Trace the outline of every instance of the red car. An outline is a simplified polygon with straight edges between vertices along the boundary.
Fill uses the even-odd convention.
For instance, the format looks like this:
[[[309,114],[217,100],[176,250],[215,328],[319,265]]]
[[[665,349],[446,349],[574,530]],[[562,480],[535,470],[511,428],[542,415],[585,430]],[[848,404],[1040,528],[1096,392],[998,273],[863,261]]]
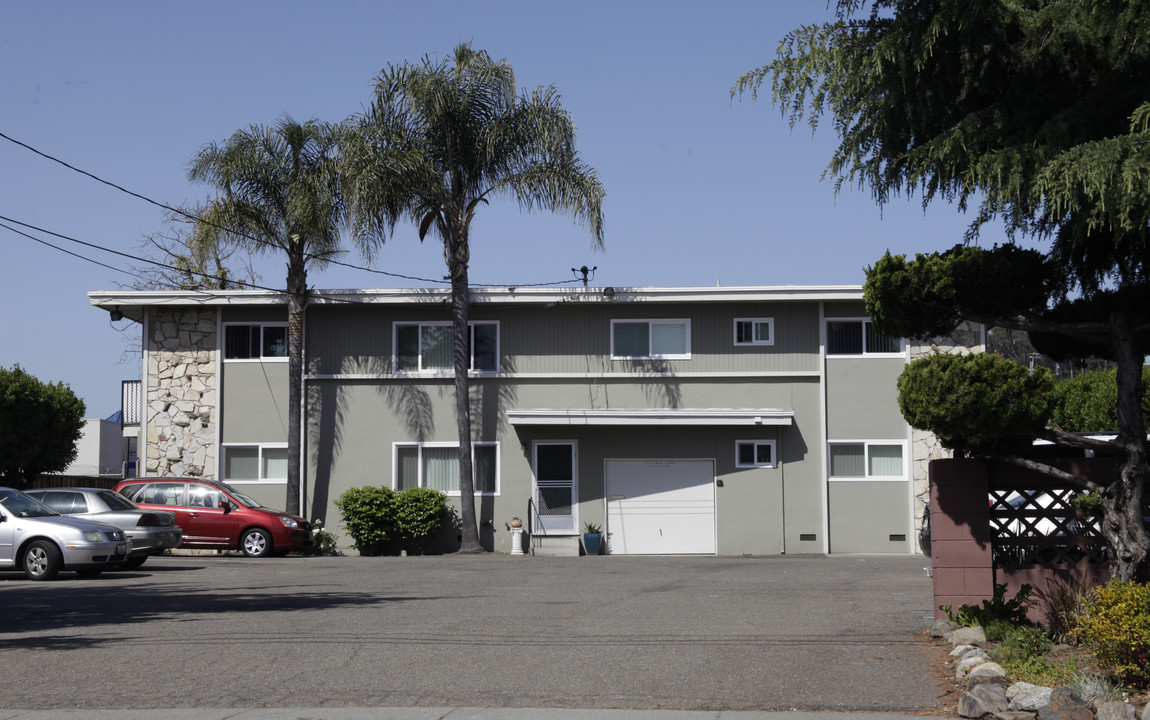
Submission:
[[[119,482],[114,489],[143,508],[154,510],[166,510],[175,513],[177,524],[184,530],[180,547],[206,549],[240,549],[248,557],[262,557],[309,549],[312,543],[309,523],[301,517],[267,508],[224,482],[192,478],[136,478]]]

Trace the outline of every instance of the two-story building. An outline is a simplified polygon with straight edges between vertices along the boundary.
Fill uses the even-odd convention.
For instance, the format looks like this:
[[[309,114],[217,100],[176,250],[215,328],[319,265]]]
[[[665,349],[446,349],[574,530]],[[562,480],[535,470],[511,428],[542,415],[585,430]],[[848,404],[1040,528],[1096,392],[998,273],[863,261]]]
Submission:
[[[585,522],[604,525],[609,553],[632,554],[914,553],[925,485],[925,461],[939,453],[908,427],[897,407],[896,380],[913,353],[905,341],[876,335],[864,310],[860,285],[686,288],[475,289],[471,311],[471,396],[476,502],[482,544],[498,552],[510,552],[509,520],[521,517],[538,551],[576,552]],[[302,513],[339,532],[340,516],[332,501],[349,488],[370,485],[434,487],[458,500],[458,449],[452,377],[450,303],[448,290],[315,291],[307,311],[304,342]],[[139,470],[143,476],[189,475],[223,479],[272,507],[285,506],[288,413],[286,308],[282,294],[262,291],[125,291],[90,293],[91,304],[143,323],[143,349]],[[445,550],[458,542],[454,529],[441,538]]]

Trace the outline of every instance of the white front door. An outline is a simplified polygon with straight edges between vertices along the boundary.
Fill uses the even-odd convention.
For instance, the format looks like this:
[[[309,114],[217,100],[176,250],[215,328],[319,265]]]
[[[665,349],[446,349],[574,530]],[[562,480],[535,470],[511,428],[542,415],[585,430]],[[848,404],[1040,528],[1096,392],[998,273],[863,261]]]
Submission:
[[[577,534],[577,462],[575,442],[539,442],[534,445],[535,493],[537,524],[533,531],[540,534]]]
[[[606,477],[608,550],[612,554],[714,554],[716,550],[715,490],[713,460],[607,460],[605,466]]]

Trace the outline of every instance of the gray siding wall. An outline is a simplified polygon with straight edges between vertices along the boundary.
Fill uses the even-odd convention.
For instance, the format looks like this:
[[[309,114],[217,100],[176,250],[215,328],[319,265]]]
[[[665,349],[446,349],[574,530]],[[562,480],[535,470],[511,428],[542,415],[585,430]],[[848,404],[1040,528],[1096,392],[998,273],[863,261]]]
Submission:
[[[863,554],[906,553],[912,551],[913,543],[909,528],[910,504],[909,483],[904,481],[836,481],[829,483],[830,551],[837,554]]]
[[[827,422],[829,439],[907,439],[907,427],[897,403],[897,379],[906,366],[904,358],[831,357],[826,360],[827,393],[828,397]]]
[[[220,422],[222,443],[258,443],[287,442],[288,410],[288,365],[287,361],[267,362],[250,361],[236,362],[223,361],[222,366],[222,410]]]
[[[677,373],[789,373],[818,371],[819,344],[818,307],[817,303],[739,303],[700,305],[647,305],[597,302],[509,307],[476,305],[471,312],[471,320],[500,322],[501,372],[522,374]],[[308,372],[315,374],[386,374],[391,372],[392,328],[395,322],[450,322],[450,307],[440,304],[431,306],[312,307],[308,315]],[[691,321],[691,360],[645,361],[611,361],[611,319],[683,318]],[[776,341],[772,346],[734,346],[734,318],[773,318]]]

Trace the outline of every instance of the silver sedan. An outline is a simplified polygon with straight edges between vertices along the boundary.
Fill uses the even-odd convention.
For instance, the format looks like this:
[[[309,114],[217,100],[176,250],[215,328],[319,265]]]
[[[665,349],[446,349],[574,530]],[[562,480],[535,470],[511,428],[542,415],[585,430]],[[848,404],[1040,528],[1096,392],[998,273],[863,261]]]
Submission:
[[[22,570],[31,580],[51,580],[62,570],[73,570],[84,576],[95,576],[104,569],[124,563],[132,546],[119,527],[83,518],[62,516],[28,496],[13,489],[0,487],[0,569]]]
[[[83,517],[111,524],[121,528],[132,543],[132,552],[123,565],[128,568],[136,568],[143,564],[150,555],[161,553],[170,548],[179,548],[183,533],[173,512],[143,509],[119,494],[107,489],[76,487],[29,490],[24,493],[63,515]]]

